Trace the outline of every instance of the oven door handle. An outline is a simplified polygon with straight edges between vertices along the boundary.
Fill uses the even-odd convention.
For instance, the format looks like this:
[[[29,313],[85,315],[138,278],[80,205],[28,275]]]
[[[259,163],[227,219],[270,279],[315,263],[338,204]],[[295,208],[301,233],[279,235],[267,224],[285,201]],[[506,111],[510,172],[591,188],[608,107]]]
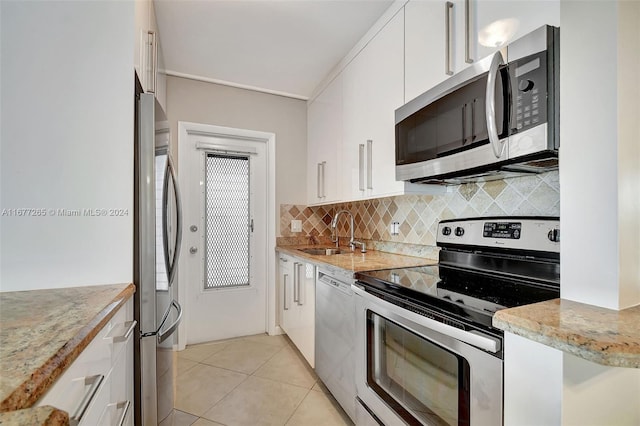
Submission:
[[[353,284],[352,288],[355,294],[372,303],[379,305],[404,318],[447,336],[464,342],[492,353],[496,353],[500,351],[501,347],[501,343],[498,339],[487,336],[476,330],[467,331],[450,326],[404,309],[398,306],[383,300],[366,292],[359,284]]]

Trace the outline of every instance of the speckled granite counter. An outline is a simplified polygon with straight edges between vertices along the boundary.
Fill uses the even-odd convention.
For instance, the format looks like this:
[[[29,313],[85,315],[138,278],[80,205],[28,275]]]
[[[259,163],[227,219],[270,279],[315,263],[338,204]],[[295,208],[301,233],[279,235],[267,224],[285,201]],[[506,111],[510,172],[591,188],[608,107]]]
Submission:
[[[100,330],[127,300],[133,295],[135,288],[133,284],[118,284],[83,287],[0,293],[0,412],[4,412],[32,407],[68,366],[74,361]],[[10,424],[5,414],[0,419],[1,424]],[[42,415],[40,411],[29,410],[35,414]],[[27,424],[41,424],[36,422]]]
[[[557,299],[549,301],[498,311],[493,318],[493,326],[599,364],[616,367],[640,368],[640,305],[620,311],[612,310],[566,300]]]
[[[0,425],[31,425],[54,426],[65,426],[69,424],[69,416],[65,411],[59,410],[54,407],[47,406],[33,408],[13,411],[4,413],[0,413]]]
[[[422,266],[436,264],[438,260],[394,254],[378,251],[374,251],[370,250],[363,254],[358,248],[353,252],[347,247],[341,247],[342,253],[333,255],[313,255],[305,253],[299,250],[305,248],[316,248],[321,246],[313,245],[305,245],[303,246],[279,246],[275,249],[282,253],[289,254],[308,261],[317,265],[329,265],[353,272],[406,267]]]

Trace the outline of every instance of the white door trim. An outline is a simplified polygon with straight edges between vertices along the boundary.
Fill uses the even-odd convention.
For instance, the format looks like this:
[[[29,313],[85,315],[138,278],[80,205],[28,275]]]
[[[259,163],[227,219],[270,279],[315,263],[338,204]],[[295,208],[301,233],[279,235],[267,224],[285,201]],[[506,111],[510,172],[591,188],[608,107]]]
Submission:
[[[183,155],[182,151],[187,145],[187,138],[191,135],[198,135],[231,138],[249,139],[266,143],[267,191],[267,251],[266,255],[267,271],[267,296],[266,319],[267,332],[271,335],[281,333],[276,321],[276,264],[275,260],[276,232],[276,220],[277,216],[276,205],[275,149],[276,137],[274,133],[257,131],[197,123],[178,121],[178,140],[179,156]],[[178,268],[178,302],[184,305],[187,315],[189,307],[187,301],[188,300],[185,287],[179,283],[186,281],[185,273]],[[187,338],[186,320],[180,324],[178,335],[178,350],[185,349]],[[178,168],[178,178],[180,181],[180,172]]]

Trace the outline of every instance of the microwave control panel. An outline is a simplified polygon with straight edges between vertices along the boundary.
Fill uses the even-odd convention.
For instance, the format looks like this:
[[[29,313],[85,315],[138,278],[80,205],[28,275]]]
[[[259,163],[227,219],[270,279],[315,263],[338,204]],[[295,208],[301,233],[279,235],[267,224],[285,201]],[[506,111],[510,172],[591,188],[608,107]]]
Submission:
[[[546,122],[547,120],[547,68],[546,51],[520,59],[509,64],[510,74],[512,83],[513,105],[513,119],[512,132],[518,133]]]

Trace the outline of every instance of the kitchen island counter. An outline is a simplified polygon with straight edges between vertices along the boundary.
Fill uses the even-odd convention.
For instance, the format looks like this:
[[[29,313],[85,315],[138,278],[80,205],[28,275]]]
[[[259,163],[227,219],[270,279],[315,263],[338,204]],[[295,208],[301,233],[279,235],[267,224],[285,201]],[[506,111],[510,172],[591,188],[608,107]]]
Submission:
[[[305,253],[300,249],[314,248],[318,248],[318,245],[298,245],[296,246],[277,246],[276,250],[281,253],[291,255],[310,262],[318,266],[330,266],[339,268],[353,273],[358,272],[385,269],[424,266],[437,264],[437,260],[426,258],[395,254],[379,251],[370,250],[365,253],[361,253],[359,249],[352,251],[348,248],[340,247],[341,253],[332,255],[314,255]]]
[[[78,356],[136,290],[134,284],[107,285],[0,293],[0,414],[0,424],[11,424],[18,414],[24,418],[28,413],[6,413],[32,407],[64,371]],[[36,419],[42,416],[41,410],[33,408],[32,413]]]
[[[562,299],[555,299],[547,301],[498,311],[493,318],[493,325],[498,328],[605,366],[635,368],[640,368],[640,306],[631,307],[620,311],[613,310]]]

